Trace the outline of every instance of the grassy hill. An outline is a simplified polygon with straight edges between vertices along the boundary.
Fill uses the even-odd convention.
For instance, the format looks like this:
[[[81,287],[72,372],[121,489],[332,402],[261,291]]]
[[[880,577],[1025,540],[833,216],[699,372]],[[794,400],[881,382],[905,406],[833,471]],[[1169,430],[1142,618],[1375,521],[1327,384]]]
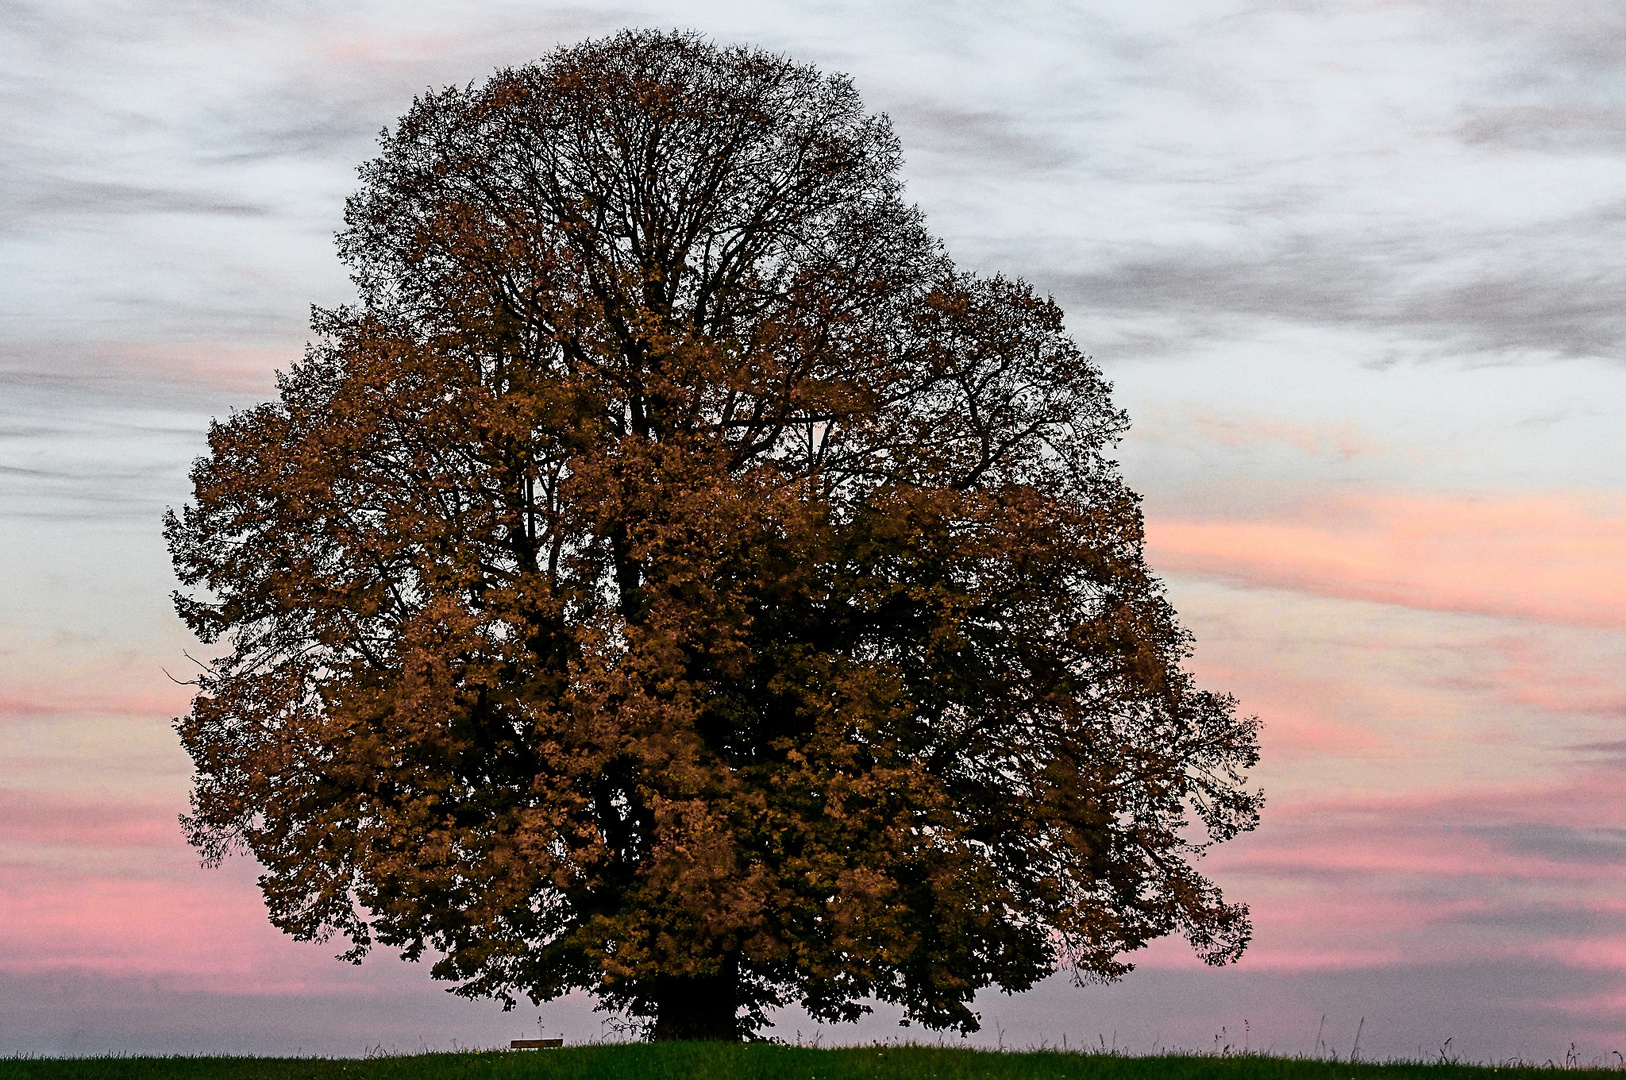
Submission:
[[[173,1058],[0,1059],[0,1078],[6,1080],[387,1080],[753,1080],[1283,1080],[1520,1080],[1563,1073],[1565,1078],[1621,1080],[1621,1070],[1408,1063],[1370,1064],[1246,1055],[1129,1057],[1116,1055],[1050,1052],[1007,1053],[923,1046],[818,1049],[759,1044],[620,1044],[533,1051],[414,1055],[363,1059]]]

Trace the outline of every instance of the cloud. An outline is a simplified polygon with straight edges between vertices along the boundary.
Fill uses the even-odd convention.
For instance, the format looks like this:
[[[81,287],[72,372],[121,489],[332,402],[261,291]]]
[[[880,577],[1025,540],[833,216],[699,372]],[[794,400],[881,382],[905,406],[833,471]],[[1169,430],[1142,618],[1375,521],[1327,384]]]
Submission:
[[[1577,104],[1540,104],[1487,106],[1466,110],[1459,131],[1464,142],[1470,145],[1489,145],[1521,150],[1554,153],[1615,153],[1626,152],[1626,108]]]
[[[1626,628],[1626,504],[1614,496],[1552,494],[1498,497],[1353,495],[1310,500],[1288,514],[1268,519],[1151,519],[1146,528],[1151,565],[1166,572],[1206,575],[1238,583],[1412,607],[1598,627]]]
[[[1626,717],[1626,674],[1617,662],[1622,639],[1615,633],[1514,636],[1479,643],[1486,686],[1494,688],[1498,701],[1535,709],[1540,716],[1599,724],[1604,731]],[[1608,742],[1596,742],[1568,748],[1579,753],[1597,755]]]
[[[1618,5],[1605,0],[1553,0],[1536,9],[1518,0],[1498,0],[1466,6],[1446,0],[1417,0],[1424,9],[1438,13],[1448,23],[1466,27],[1503,45],[1499,55],[1513,71],[1523,76],[1514,86],[1552,89],[1567,86],[1578,89],[1585,88],[1585,78],[1607,80],[1620,74],[1626,63],[1626,19]]]
[[[0,229],[24,217],[31,219],[85,215],[174,214],[231,217],[262,217],[272,212],[266,205],[245,202],[205,192],[157,188],[123,183],[75,181],[54,178],[39,180],[10,193],[5,202],[8,208],[8,218],[0,218]]]
[[[1535,257],[1530,265],[1515,273],[1499,272],[1441,289],[1400,306],[1388,320],[1401,326],[1442,338],[1461,337],[1459,346],[1484,350],[1517,350],[1540,356],[1597,357],[1626,362],[1626,315],[1621,302],[1626,296],[1626,276],[1616,267],[1580,260]],[[1599,227],[1600,233],[1616,233],[1619,227]]]
[[[1599,755],[1607,759],[1626,759],[1626,740],[1612,740],[1577,744],[1569,748],[1579,753],[1590,755]]]
[[[1050,133],[1049,137],[1029,131],[1016,119],[999,111],[970,109],[931,100],[894,102],[887,108],[913,162],[922,152],[937,157],[936,167],[956,171],[982,172],[989,169],[1027,173],[1034,171],[1054,172],[1077,160],[1079,149]]]
[[[176,806],[168,804],[147,804],[78,795],[70,797],[59,793],[0,788],[0,840],[14,852],[19,845],[90,849],[174,847],[179,834]]]
[[[1132,314],[1187,321],[1186,335],[1222,333],[1235,337],[1255,332],[1244,320],[1278,320],[1301,325],[1365,330],[1424,346],[1425,354],[1489,354],[1492,360],[1594,357],[1626,361],[1626,274],[1594,244],[1621,233],[1620,224],[1591,210],[1569,222],[1544,222],[1529,234],[1451,236],[1439,230],[1412,230],[1410,236],[1303,236],[1262,243],[1264,250],[1236,252],[1197,246],[1132,258],[1085,273],[1046,270],[1034,276],[1063,300],[1077,323]],[[1592,242],[1566,246],[1559,238],[1586,233]]]
[[[123,753],[130,751],[119,739],[157,722],[164,742],[178,753],[168,721],[187,708],[196,687],[174,683],[163,674],[166,666],[183,680],[198,669],[185,653],[205,659],[214,654],[194,642],[172,613],[151,607],[150,598],[168,599],[168,583],[141,563],[145,558],[162,557],[162,543],[148,532],[148,550],[133,552],[105,530],[77,528],[79,551],[64,544],[57,554],[67,558],[101,553],[109,556],[111,564],[84,569],[72,582],[88,592],[101,617],[88,619],[77,608],[85,599],[71,592],[54,613],[61,619],[0,617],[0,735],[8,723],[90,724],[71,748],[80,752],[100,746]],[[133,580],[144,619],[134,627],[120,626],[116,609],[129,603],[119,586]],[[52,528],[25,521],[22,528],[8,527],[1,542],[23,546]],[[1,752],[42,751],[49,740],[38,732]]]
[[[1307,455],[1339,459],[1346,462],[1365,457],[1384,456],[1391,452],[1387,445],[1365,434],[1355,421],[1302,421],[1253,415],[1228,415],[1187,405],[1183,411],[1183,422],[1179,427],[1213,443],[1236,449],[1250,449],[1274,444],[1288,447]],[[1166,430],[1173,425],[1158,425]]]
[[[0,970],[11,974],[80,971],[111,977],[135,975],[180,979],[194,986],[271,992],[308,989],[328,975],[334,948],[299,949],[266,922],[263,902],[245,865],[219,872],[177,867],[160,877],[98,876],[23,866],[8,859],[5,882],[0,885]]]
[[[297,338],[280,344],[245,343],[226,340],[179,340],[163,341],[101,341],[67,340],[0,343],[0,385],[14,400],[25,394],[33,399],[0,411],[39,416],[54,401],[78,411],[87,405],[123,404],[126,415],[144,407],[192,408],[250,394],[262,399],[274,390],[274,372],[288,368],[302,356],[302,344]],[[120,422],[139,422],[127,415]]]
[[[1518,957],[1533,965],[1609,966],[1626,960],[1626,907],[1619,898],[1626,883],[1626,835],[1615,825],[1626,806],[1615,782],[1597,770],[1579,769],[1547,781],[1380,798],[1327,797],[1274,807],[1259,830],[1215,851],[1206,868],[1231,894],[1248,899],[1258,932],[1245,966],[1277,972],[1385,969],[1412,963],[1458,964]]]
[[[287,368],[301,353],[296,341],[280,347],[201,341],[158,343],[62,341],[0,344],[0,516],[68,520],[137,520],[150,529],[164,506],[178,500],[187,489],[186,474],[191,459],[202,451],[209,418],[274,395],[273,371]]]
[[[1454,5],[1421,0],[1383,5],[1270,4],[1165,16],[1146,49],[1125,69],[1069,88],[1068,109],[1051,105],[1028,131],[1069,130],[1082,151],[1043,191],[996,189],[1008,198],[1040,201],[1045,210],[1006,251],[1063,300],[1087,338],[1096,325],[1126,323],[1124,338],[1167,353],[1220,337],[1244,343],[1283,323],[1373,334],[1383,347],[1414,357],[1464,356],[1477,362],[1533,362],[1580,357],[1626,360],[1626,277],[1613,254],[1622,244],[1617,166],[1626,148],[1626,115],[1617,104],[1625,86],[1620,13],[1584,3]]]
[[[0,972],[0,1012],[8,1021],[0,1031],[0,1055],[90,1057],[99,1055],[298,1056],[358,1057],[378,1053],[401,1054],[506,1047],[511,1038],[537,1036],[536,1011],[505,1012],[489,1001],[473,1002],[445,993],[444,986],[430,980],[424,967],[387,960],[357,969],[332,961],[320,947],[289,944],[283,949],[305,953],[301,977],[267,987],[253,976],[202,980],[85,970]],[[544,1006],[550,1036],[565,1030],[571,1046],[605,1037],[604,1016],[594,1014],[589,1003],[576,997]]]
[[[1521,821],[1497,825],[1475,827],[1475,834],[1486,838],[1509,854],[1536,857],[1549,861],[1598,865],[1626,865],[1626,828],[1580,828],[1560,823],[1537,821]]]

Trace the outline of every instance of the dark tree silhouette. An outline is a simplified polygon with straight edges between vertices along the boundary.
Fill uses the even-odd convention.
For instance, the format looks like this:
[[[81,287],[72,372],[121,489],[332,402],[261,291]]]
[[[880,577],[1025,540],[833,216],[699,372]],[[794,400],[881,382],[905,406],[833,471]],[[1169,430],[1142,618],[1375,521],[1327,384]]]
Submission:
[[[188,836],[210,862],[240,848],[260,861],[271,921],[300,939],[347,938],[350,958],[392,945],[467,995],[542,1001],[580,987],[650,1023],[654,1038],[738,1038],[793,999],[827,1022],[855,1018],[876,998],[930,1027],[977,1028],[968,1003],[982,986],[1020,991],[1060,966],[1087,980],[1121,975],[1126,952],[1178,931],[1212,964],[1238,956],[1250,924],[1191,864],[1206,846],[1254,826],[1261,799],[1241,779],[1256,759],[1256,725],[1182,671],[1189,640],[1143,561],[1139,505],[1106,455],[1126,425],[1099,372],[1064,333],[1061,311],[1019,281],[958,273],[900,194],[900,149],[885,118],[865,113],[850,82],[760,51],[716,47],[692,35],[628,32],[418,100],[364,169],[339,241],[361,301],[314,317],[317,341],[279,382],[279,399],[214,423],[189,506],[165,519],[183,618],[203,641],[224,643],[178,731],[197,768]]]

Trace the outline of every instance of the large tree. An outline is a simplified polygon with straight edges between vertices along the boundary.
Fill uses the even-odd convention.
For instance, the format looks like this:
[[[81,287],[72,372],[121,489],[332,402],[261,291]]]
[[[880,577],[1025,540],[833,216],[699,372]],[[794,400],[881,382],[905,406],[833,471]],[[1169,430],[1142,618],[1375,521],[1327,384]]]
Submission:
[[[579,987],[649,1023],[655,1038],[737,1038],[791,999],[827,1021],[855,1018],[876,998],[930,1027],[976,1028],[968,1003],[981,987],[1022,990],[1060,966],[1083,978],[1116,978],[1129,951],[1178,930],[1213,964],[1236,958],[1249,938],[1247,914],[1193,868],[1196,855],[1256,823],[1260,800],[1241,776],[1256,760],[1256,725],[1182,670],[1190,642],[1143,560],[1139,503],[1106,455],[1126,426],[1099,371],[1066,335],[1060,310],[1020,281],[958,273],[900,192],[900,149],[885,118],[865,112],[850,82],[757,50],[716,47],[692,35],[628,32],[417,100],[364,169],[339,242],[360,302],[315,315],[316,342],[279,382],[279,399],[214,423],[190,504],[166,520],[182,616],[202,640],[222,643],[178,732],[196,765],[189,838],[212,862],[239,848],[257,858],[272,922],[299,938],[394,946],[467,995],[543,1001]]]

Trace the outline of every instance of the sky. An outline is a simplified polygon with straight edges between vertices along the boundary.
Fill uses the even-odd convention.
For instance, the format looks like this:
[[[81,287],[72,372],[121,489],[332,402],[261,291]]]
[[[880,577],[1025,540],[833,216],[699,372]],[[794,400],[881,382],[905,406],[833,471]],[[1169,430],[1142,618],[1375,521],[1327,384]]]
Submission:
[[[539,1031],[573,1041],[618,1037],[614,1022],[577,997],[510,1013],[448,996],[423,970],[384,954],[354,968],[269,928],[248,861],[205,871],[179,835],[190,769],[169,724],[186,707],[189,636],[173,614],[159,515],[183,502],[209,419],[265,399],[306,340],[308,309],[351,296],[331,238],[376,136],[426,88],[484,80],[494,69],[627,26],[693,29],[845,73],[903,139],[907,190],[962,267],[1024,277],[1055,296],[1134,423],[1118,455],[1147,512],[1148,558],[1195,638],[1194,671],[1262,719],[1262,826],[1208,856],[1203,869],[1254,912],[1255,942],[1237,966],[1205,970],[1178,939],[1148,948],[1123,983],[1080,988],[1056,978],[1021,996],[983,995],[981,1045],[1271,1050],[1307,1054],[1608,1061],[1626,1047],[1626,178],[1626,9],[1611,0],[1256,0],[593,3],[0,0],[0,1054],[218,1051],[352,1054],[498,1044]],[[859,1026],[822,1027],[787,1009],[773,1033],[794,1041],[932,1037],[883,1007]]]

